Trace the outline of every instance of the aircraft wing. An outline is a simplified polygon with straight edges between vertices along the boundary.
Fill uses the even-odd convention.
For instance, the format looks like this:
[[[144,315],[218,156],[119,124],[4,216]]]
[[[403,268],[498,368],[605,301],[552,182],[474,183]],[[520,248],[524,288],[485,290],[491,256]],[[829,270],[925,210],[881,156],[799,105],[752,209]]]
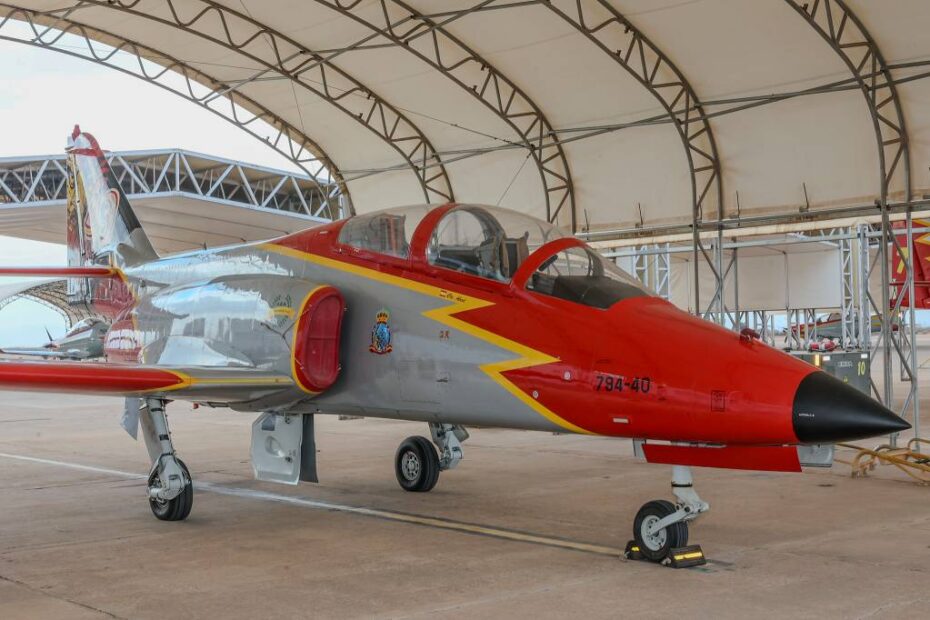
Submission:
[[[9,390],[97,394],[133,397],[148,395],[195,401],[242,402],[291,388],[294,384],[292,377],[259,370],[243,368],[171,368],[158,366],[81,362],[50,362],[10,361],[0,363],[0,389]]]
[[[66,352],[40,347],[5,348],[0,348],[0,354],[33,357],[37,357],[53,359],[61,359],[73,357]]]

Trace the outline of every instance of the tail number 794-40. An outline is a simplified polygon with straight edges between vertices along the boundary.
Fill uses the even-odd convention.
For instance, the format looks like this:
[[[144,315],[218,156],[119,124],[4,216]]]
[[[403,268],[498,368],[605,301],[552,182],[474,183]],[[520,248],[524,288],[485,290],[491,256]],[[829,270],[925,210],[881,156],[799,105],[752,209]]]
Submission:
[[[628,377],[603,373],[596,373],[594,387],[595,391],[618,392],[628,390],[645,394],[649,393],[651,386],[651,378],[647,377]]]

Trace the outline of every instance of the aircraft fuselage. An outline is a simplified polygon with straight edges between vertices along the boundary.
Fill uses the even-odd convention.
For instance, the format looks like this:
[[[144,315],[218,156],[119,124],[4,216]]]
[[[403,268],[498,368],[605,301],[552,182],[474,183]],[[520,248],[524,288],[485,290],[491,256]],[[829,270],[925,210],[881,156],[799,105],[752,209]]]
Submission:
[[[621,301],[606,309],[585,306],[528,291],[516,282],[497,282],[431,266],[414,248],[406,261],[367,256],[337,242],[339,222],[262,244],[245,245],[174,256],[125,270],[137,300],[112,326],[106,342],[110,359],[157,365],[253,366],[290,375],[293,358],[289,334],[284,334],[305,295],[321,284],[333,286],[344,295],[346,308],[342,330],[340,376],[334,385],[319,395],[292,393],[227,403],[237,410],[266,410],[273,406],[295,412],[346,414],[475,425],[712,443],[774,445],[799,442],[793,426],[793,402],[798,384],[815,369],[773,349],[693,317],[657,297],[643,296]],[[384,323],[390,335],[389,351],[373,345],[379,312],[388,314]]]

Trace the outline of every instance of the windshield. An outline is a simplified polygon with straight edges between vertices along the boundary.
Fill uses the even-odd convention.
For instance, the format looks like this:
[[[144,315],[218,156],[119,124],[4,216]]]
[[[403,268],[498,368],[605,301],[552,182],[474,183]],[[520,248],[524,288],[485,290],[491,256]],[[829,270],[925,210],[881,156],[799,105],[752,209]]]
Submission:
[[[360,249],[400,258],[409,258],[409,243],[418,224],[432,208],[428,205],[422,205],[389,209],[349,218],[341,228],[338,242]]]
[[[431,264],[484,278],[505,282],[510,280],[520,265],[536,249],[547,242],[566,236],[559,229],[543,221],[509,210],[485,206],[463,205],[450,210],[438,223],[433,233],[428,250],[428,259]]]
[[[597,308],[605,309],[622,300],[634,297],[654,295],[637,280],[624,272],[602,256],[584,247],[572,247],[554,254],[541,264],[535,273],[527,281],[526,288],[534,292]]]

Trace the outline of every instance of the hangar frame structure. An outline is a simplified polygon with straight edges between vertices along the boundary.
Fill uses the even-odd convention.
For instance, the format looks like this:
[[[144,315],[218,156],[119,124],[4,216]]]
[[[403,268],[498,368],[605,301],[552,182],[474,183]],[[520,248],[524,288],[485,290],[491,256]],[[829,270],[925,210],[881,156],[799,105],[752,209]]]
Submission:
[[[111,169],[128,197],[142,199],[181,193],[207,201],[220,201],[241,206],[288,213],[309,218],[311,223],[327,222],[338,218],[338,213],[332,212],[324,189],[326,185],[311,177],[179,149],[106,152],[106,157]],[[67,155],[52,155],[39,158],[0,158],[0,206],[46,203],[64,203],[67,198]]]

